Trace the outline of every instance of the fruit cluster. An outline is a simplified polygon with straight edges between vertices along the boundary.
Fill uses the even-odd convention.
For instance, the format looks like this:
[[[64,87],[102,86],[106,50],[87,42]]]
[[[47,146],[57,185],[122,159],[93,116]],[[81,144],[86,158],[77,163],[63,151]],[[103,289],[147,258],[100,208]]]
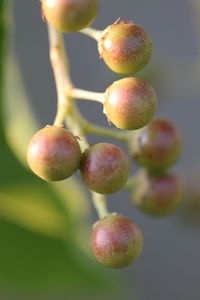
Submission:
[[[63,126],[64,118],[60,124],[48,125],[36,133],[30,141],[27,152],[27,160],[30,167],[35,174],[47,181],[56,181],[65,179],[72,176],[78,168],[84,182],[93,193],[105,195],[115,193],[124,187],[128,188],[135,204],[146,213],[154,215],[162,215],[170,213],[176,209],[180,203],[182,191],[182,184],[178,175],[167,170],[179,157],[182,145],[182,140],[180,132],[172,122],[164,119],[152,119],[156,110],[157,97],[153,87],[146,81],[133,77],[127,77],[114,82],[96,100],[103,104],[103,110],[109,121],[119,128],[125,130],[123,140],[128,147],[130,155],[142,168],[134,176],[130,178],[131,164],[130,158],[124,151],[113,144],[103,143],[88,145],[83,152],[80,146],[82,137],[76,137],[72,125],[70,131]],[[97,40],[99,54],[109,68],[115,72],[122,74],[131,74],[140,70],[146,65],[150,58],[152,50],[152,40],[150,35],[141,27],[130,21],[117,21],[102,31],[98,31],[91,28],[86,28],[93,20],[97,12],[98,0],[41,0],[43,16],[50,26],[64,32],[72,32],[79,31],[93,36]],[[141,231],[131,220],[116,213],[106,213],[93,227],[91,241],[91,248],[98,261],[106,267],[119,268],[129,265],[138,257],[142,249],[143,239]],[[70,101],[76,90],[71,88],[66,101]],[[84,125],[77,119],[75,125],[80,127]],[[110,137],[113,129],[109,129]],[[68,115],[66,111],[66,120]]]

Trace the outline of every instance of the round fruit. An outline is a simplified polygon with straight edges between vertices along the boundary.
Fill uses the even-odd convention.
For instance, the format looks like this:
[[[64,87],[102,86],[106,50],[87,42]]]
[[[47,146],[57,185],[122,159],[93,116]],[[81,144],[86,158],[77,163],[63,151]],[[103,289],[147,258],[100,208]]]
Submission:
[[[122,129],[133,130],[138,129],[146,125],[152,118],[154,114],[156,109],[157,99],[155,91],[149,83],[143,80],[136,78],[125,78],[115,82],[107,88],[105,95],[104,112],[107,116],[110,121],[117,127]]]
[[[178,174],[174,173],[169,173],[157,175],[148,173],[146,170],[140,170],[136,175],[134,184],[132,190],[132,196],[134,204],[138,207],[144,212],[148,214],[155,215],[166,215],[171,213],[175,211],[181,202],[183,190],[182,180],[180,178]]]
[[[152,40],[150,35],[141,27],[131,22],[122,21],[118,24],[114,24],[109,26],[104,30],[98,43],[98,47],[100,55],[104,60],[110,69],[117,73],[124,74],[128,74],[137,72],[141,70],[148,62],[150,58],[152,51]]]
[[[120,190],[126,183],[130,174],[130,162],[127,155],[118,147],[112,144],[104,143],[100,143],[92,145],[84,152],[81,163],[80,167],[81,173],[83,180],[88,187],[92,190],[100,194],[111,194],[116,192]]]
[[[48,23],[55,27],[57,29],[66,32],[75,32],[80,30],[88,26],[94,19],[96,15],[98,7],[98,0],[42,0],[42,8],[44,16]]]
[[[114,213],[108,215],[94,224],[92,234],[92,251],[96,258],[100,263],[106,267],[113,268],[121,268],[129,265],[134,262],[141,252],[143,245],[143,237],[141,232],[135,224],[129,219],[120,215]]]
[[[156,170],[160,169],[164,169],[170,166],[175,163],[179,156],[181,151],[182,145],[182,140],[181,135],[179,131],[175,125],[171,122],[167,120],[163,119],[155,119],[149,123],[146,127],[140,130],[134,137],[134,132],[132,137],[129,141],[130,149],[134,159],[141,165],[147,167],[145,168]]]
[[[62,180],[71,176],[75,172],[79,165],[81,157],[81,152],[79,144],[77,140],[68,130],[63,127],[59,126],[46,126],[46,127],[37,132],[32,138],[28,146],[27,155],[27,160],[30,167],[34,173],[45,180],[50,181],[57,181]]]

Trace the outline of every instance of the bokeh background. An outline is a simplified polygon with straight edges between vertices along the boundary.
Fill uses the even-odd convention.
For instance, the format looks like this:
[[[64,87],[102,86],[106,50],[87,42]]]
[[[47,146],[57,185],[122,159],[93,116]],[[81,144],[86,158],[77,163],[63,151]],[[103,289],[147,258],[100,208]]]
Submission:
[[[133,0],[126,0],[100,1],[100,10],[93,27],[103,29],[119,18],[131,20],[147,29],[152,35],[154,42],[154,49],[151,61],[143,71],[136,75],[147,80],[156,88],[159,100],[157,116],[162,116],[174,121],[184,134],[184,150],[181,158],[175,167],[184,175],[186,187],[185,203],[179,212],[169,217],[155,219],[142,214],[132,204],[126,190],[109,197],[109,211],[116,211],[133,219],[143,231],[145,244],[142,254],[135,264],[123,270],[111,271],[100,267],[88,257],[87,251],[88,237],[88,228],[97,218],[96,213],[86,200],[89,196],[86,190],[78,189],[76,182],[70,182],[64,185],[49,187],[20,167],[13,157],[6,166],[7,172],[2,185],[0,211],[0,290],[2,300],[35,299],[39,300],[84,299],[114,299],[153,300],[200,300],[200,194],[199,190],[200,176],[200,147],[199,132],[200,120],[199,116],[200,106],[200,2],[196,0]],[[13,46],[15,58],[10,64],[11,73],[16,73],[16,78],[7,87],[12,95],[8,115],[15,119],[15,124],[10,121],[10,129],[6,131],[8,138],[12,137],[11,148],[15,140],[16,154],[20,156],[20,140],[23,140],[24,128],[28,122],[39,128],[53,122],[56,110],[56,92],[48,55],[48,43],[46,25],[41,19],[40,0],[13,0]],[[80,88],[102,92],[115,80],[122,78],[108,69],[98,55],[95,41],[76,32],[65,36],[71,64],[72,81]],[[89,120],[102,125],[108,125],[100,104],[78,100],[79,108]],[[88,136],[91,143],[109,141],[122,146],[116,141],[97,136]],[[39,122],[35,125],[23,100],[27,98],[35,119]],[[17,171],[11,171],[14,164]],[[12,177],[12,189],[9,184]],[[11,130],[16,134],[10,135]]]

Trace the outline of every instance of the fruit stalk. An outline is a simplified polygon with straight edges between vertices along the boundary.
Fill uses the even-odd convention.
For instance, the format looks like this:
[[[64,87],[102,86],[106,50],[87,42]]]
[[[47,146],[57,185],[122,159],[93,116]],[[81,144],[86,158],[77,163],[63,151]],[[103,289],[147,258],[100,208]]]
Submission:
[[[107,200],[105,196],[106,195],[103,195],[96,193],[92,191],[91,194],[92,192],[93,203],[98,213],[99,217],[99,219],[104,218],[107,214],[108,216],[108,211],[106,206],[106,202]]]
[[[62,125],[66,115],[70,108],[70,99],[69,97],[66,101],[66,95],[68,91],[72,88],[72,85],[71,80],[67,71],[68,68],[69,70],[69,63],[64,50],[64,44],[63,40],[62,33],[53,28],[51,25],[48,25],[48,30],[50,49],[50,59],[53,71],[54,71],[55,82],[56,84],[58,104],[57,105],[57,112],[56,117],[54,121],[54,125]]]
[[[103,104],[104,102],[105,93],[101,93],[88,91],[80,89],[75,88],[74,87],[71,91],[70,95],[74,98],[85,99],[93,101],[95,101],[99,102]]]
[[[97,41],[100,39],[102,32],[101,30],[97,30],[91,27],[87,27],[87,28],[82,29],[80,32],[96,40]]]

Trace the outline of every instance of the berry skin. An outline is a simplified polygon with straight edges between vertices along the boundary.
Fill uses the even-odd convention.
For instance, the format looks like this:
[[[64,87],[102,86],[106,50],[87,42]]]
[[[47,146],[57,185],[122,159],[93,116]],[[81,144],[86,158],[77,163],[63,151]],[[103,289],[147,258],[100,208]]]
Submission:
[[[68,130],[63,127],[59,126],[47,126],[37,132],[32,138],[28,146],[27,155],[27,160],[30,167],[35,174],[43,179],[47,181],[57,181],[62,180],[71,176],[75,172],[79,165],[81,158],[81,152],[79,144],[77,140]]]
[[[141,70],[148,62],[150,58],[152,51],[152,40],[150,35],[141,27],[137,25],[130,22],[122,21],[121,23],[108,26],[103,32],[99,41],[98,46],[99,51],[100,55],[111,70],[117,73],[124,74],[128,74],[135,73]]]
[[[132,78],[124,78],[114,82],[113,84],[108,87],[105,94],[104,111],[108,118],[115,126],[122,129],[133,130],[141,128],[145,126],[152,118],[155,112],[157,103],[157,99],[155,91],[149,83],[143,80],[136,78],[130,77]]]
[[[88,26],[94,19],[96,15],[98,7],[98,0],[42,0],[42,8],[44,16],[48,23],[55,27],[55,28],[64,32],[75,32],[80,30]]]
[[[118,147],[112,144],[104,143],[100,143],[92,145],[86,149],[83,155],[80,167],[81,174],[84,182],[90,189],[100,194],[111,194],[116,192],[120,190],[126,183],[130,174],[130,162],[127,155]]]
[[[106,267],[113,268],[122,268],[127,266],[134,262],[140,254],[143,246],[143,237],[141,232],[137,226],[129,219],[120,215],[114,213],[108,215],[94,224],[92,232],[92,240],[91,245],[93,254],[100,263]]]
[[[129,141],[130,151],[133,157],[137,162],[139,164],[149,169],[153,170],[157,170],[164,169],[170,166],[175,163],[179,156],[182,148],[182,138],[180,133],[176,126],[171,122],[167,120],[163,119],[155,119],[148,124],[145,128],[141,129],[134,138],[134,132],[132,137]]]
[[[160,216],[169,214],[175,211],[179,206],[181,202],[183,194],[183,188],[182,181],[179,175],[175,173],[165,173],[158,175],[152,174],[145,170],[140,170],[136,175],[134,184],[132,190],[132,195],[133,203],[142,211],[148,214],[156,216]]]

